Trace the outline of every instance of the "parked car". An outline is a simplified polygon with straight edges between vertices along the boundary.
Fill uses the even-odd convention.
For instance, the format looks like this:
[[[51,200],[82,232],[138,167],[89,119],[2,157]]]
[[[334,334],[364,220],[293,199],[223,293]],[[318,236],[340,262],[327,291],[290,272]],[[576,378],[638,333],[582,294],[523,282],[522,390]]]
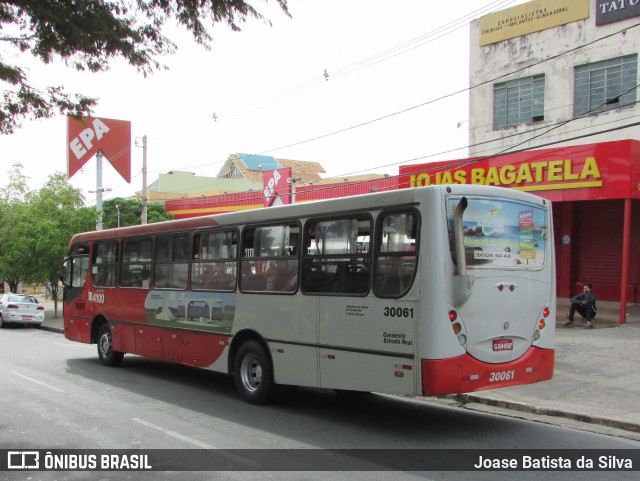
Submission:
[[[4,327],[9,324],[18,324],[38,326],[42,324],[45,318],[45,309],[43,305],[39,303],[35,296],[9,293],[0,295],[0,327]]]

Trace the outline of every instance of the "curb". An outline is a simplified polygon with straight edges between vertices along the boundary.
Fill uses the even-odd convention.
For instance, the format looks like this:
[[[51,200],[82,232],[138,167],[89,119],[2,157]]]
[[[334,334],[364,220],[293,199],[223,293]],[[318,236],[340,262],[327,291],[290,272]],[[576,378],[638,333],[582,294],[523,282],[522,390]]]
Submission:
[[[479,396],[466,394],[452,395],[452,398],[455,400],[463,407],[467,404],[475,403],[508,409],[510,410],[555,417],[560,417],[581,422],[600,425],[632,432],[640,433],[640,425],[638,424],[616,419],[594,416],[581,413],[569,412],[558,409],[539,407],[528,404],[501,400],[491,399]]]
[[[61,328],[53,327],[44,325],[40,325],[39,327],[38,325],[38,329],[62,334],[65,331]]]

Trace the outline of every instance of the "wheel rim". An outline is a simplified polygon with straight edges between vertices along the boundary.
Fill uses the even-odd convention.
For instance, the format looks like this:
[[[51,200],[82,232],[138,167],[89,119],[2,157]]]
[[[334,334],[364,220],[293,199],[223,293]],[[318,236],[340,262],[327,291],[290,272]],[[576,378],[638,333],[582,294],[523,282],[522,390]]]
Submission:
[[[100,338],[99,343],[100,352],[103,357],[108,357],[111,352],[111,336],[109,331],[105,331]]]
[[[241,377],[242,383],[246,390],[253,392],[258,389],[262,381],[263,369],[258,357],[254,354],[249,354],[243,358],[241,365]]]

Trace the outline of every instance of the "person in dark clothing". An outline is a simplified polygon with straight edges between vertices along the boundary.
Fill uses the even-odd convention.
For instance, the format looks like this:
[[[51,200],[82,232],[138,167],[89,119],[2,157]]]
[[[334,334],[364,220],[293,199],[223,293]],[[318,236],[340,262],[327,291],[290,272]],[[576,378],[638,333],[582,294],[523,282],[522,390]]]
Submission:
[[[592,321],[596,314],[596,297],[593,292],[591,284],[585,284],[582,293],[577,295],[571,299],[571,304],[569,313],[567,315],[567,321],[563,324],[566,326],[570,326],[574,321],[574,315],[576,311],[584,318],[587,320],[585,328],[592,328],[593,326]]]

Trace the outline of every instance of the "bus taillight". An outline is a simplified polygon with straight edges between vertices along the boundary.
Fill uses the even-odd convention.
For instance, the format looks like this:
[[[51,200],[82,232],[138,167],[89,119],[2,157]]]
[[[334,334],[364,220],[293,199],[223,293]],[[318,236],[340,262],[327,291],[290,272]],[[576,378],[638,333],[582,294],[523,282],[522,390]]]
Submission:
[[[546,318],[549,316],[550,312],[549,308],[547,307],[546,306],[543,310],[543,317]]]
[[[451,322],[452,329],[455,335],[456,335],[461,346],[464,346],[466,343],[466,336],[463,332],[462,324],[458,320],[458,315],[456,309],[451,309],[448,313],[449,318]]]

